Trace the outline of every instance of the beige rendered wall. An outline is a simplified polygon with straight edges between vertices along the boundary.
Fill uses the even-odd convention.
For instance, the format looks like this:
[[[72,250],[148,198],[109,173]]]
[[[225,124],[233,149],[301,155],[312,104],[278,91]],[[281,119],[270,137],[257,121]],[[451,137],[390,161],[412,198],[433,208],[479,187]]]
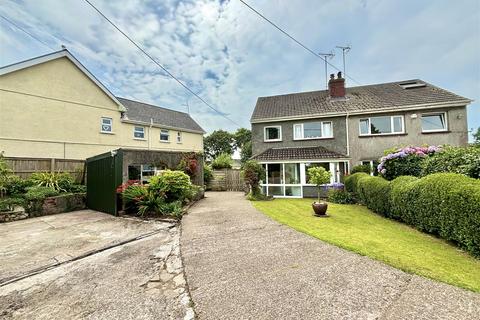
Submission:
[[[135,125],[121,122],[118,105],[81,71],[65,57],[1,76],[0,77],[0,150],[8,157],[84,159],[91,156],[118,148],[129,148],[158,150],[203,151],[203,134],[182,132],[182,143],[176,143],[176,130],[170,130],[170,143],[160,142],[160,128],[145,127],[145,140],[134,139],[133,131]],[[101,133],[101,117],[109,117],[113,119],[113,134]]]

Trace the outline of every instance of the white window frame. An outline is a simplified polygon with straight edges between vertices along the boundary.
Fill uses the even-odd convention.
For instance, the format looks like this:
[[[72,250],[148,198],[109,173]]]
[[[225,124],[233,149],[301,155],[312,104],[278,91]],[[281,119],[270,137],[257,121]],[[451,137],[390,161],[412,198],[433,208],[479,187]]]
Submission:
[[[282,141],[282,126],[268,126],[264,127],[264,142],[278,142]],[[279,130],[279,139],[267,139],[267,129],[269,129],[270,128],[275,128]]]
[[[165,143],[169,143],[170,141],[170,130],[166,129],[161,129],[160,132],[160,138],[159,136],[160,142]],[[163,140],[161,139],[162,135],[162,133],[166,134],[168,138],[168,140]]]
[[[101,133],[112,134],[113,134],[113,119],[110,117],[101,117]],[[110,126],[110,130],[104,130],[104,126],[108,126],[108,125]],[[108,120],[111,123],[105,125],[104,120]]]
[[[404,134],[405,132],[405,126],[404,115],[393,115],[389,116],[384,116],[368,117],[360,118],[359,121],[359,135],[362,136],[376,136],[389,135],[393,135]],[[378,118],[383,118],[386,117],[390,117],[390,121],[391,129],[394,130],[394,118],[401,118],[401,124],[402,128],[401,132],[380,133],[371,133],[371,119]],[[361,124],[360,126],[362,120],[368,120],[368,133],[365,133],[367,134],[361,132]]]
[[[293,140],[308,140],[325,139],[329,139],[334,137],[333,132],[333,122],[331,121],[316,121],[320,123],[322,136],[316,137],[309,137],[305,138],[304,135],[304,123],[297,123],[293,125]],[[330,123],[331,130],[331,135],[329,136],[323,136],[324,130],[323,132],[323,127],[324,123]],[[295,132],[296,134],[295,127],[300,125],[301,129],[301,137],[296,137]]]
[[[421,122],[421,127],[422,133],[439,132],[444,132],[448,131],[448,120],[447,113],[445,112],[432,112],[430,113],[422,113],[421,116],[420,120]],[[423,116],[432,116],[434,115],[442,115],[444,120],[445,128],[443,129],[425,130],[423,128],[422,124]]]
[[[136,140],[146,140],[145,137],[145,127],[141,126],[134,126],[133,138]],[[142,133],[142,137],[136,137],[135,134],[138,133]],[[142,130],[140,131],[136,129],[138,129],[141,128]]]
[[[176,140],[178,144],[181,144],[182,142],[182,132],[177,132]]]

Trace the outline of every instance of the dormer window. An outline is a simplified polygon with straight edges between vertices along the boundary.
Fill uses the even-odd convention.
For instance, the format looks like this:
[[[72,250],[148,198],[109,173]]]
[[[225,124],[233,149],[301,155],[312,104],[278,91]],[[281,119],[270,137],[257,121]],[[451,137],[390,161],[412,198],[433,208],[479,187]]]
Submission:
[[[264,128],[264,140],[265,142],[269,142],[282,141],[281,126],[270,126]]]

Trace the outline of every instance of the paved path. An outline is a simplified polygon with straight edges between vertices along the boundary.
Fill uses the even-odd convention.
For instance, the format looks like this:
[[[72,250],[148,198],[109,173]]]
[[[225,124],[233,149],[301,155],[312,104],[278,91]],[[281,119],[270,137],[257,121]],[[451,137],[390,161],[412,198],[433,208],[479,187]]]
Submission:
[[[325,243],[277,223],[255,210],[241,193],[216,193],[210,192],[205,199],[195,205],[182,222],[181,250],[184,261],[187,280],[197,315],[199,319],[427,319],[480,319],[480,295],[451,286],[408,274],[370,259]]]

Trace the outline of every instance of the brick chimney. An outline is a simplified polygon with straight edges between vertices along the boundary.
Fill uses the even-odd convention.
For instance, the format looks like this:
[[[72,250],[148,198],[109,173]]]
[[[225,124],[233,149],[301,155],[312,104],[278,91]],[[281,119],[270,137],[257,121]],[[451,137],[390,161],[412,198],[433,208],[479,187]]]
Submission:
[[[345,80],[346,79],[342,78],[342,73],[338,72],[336,80],[334,74],[330,74],[330,79],[328,83],[330,96],[332,98],[344,98],[346,93],[345,86]]]

